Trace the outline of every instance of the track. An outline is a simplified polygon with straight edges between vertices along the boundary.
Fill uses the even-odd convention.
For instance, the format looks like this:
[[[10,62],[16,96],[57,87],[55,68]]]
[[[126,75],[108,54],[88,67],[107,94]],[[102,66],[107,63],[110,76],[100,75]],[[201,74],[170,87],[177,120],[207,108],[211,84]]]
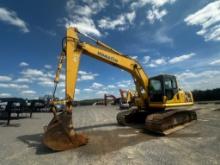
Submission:
[[[9,164],[62,164],[96,164],[100,165],[105,164],[139,164],[137,165],[153,164],[220,164],[220,105],[210,104],[206,105],[197,105],[192,108],[196,110],[198,117],[198,121],[194,124],[166,137],[156,136],[147,132],[143,132],[140,125],[125,127],[118,126],[115,118],[118,111],[115,107],[92,106],[75,108],[74,113],[74,120],[76,131],[85,133],[90,137],[88,145],[82,147],[77,149],[61,152],[52,152],[46,148],[41,143],[43,129],[42,127],[47,124],[53,114],[41,113],[33,114],[33,119],[12,120],[10,128],[4,125],[5,121],[0,121],[0,130],[1,134],[0,139],[0,146],[1,150],[0,155],[0,164],[8,165]]]

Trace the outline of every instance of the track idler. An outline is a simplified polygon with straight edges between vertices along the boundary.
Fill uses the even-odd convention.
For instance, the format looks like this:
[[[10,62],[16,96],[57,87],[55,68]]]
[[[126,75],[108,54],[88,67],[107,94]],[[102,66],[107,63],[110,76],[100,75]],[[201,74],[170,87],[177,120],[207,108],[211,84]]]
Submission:
[[[72,123],[72,113],[70,112],[65,111],[57,115],[55,114],[54,113],[54,117],[50,122],[45,128],[45,132],[43,136],[43,144],[44,144],[49,148],[55,151],[61,151],[70,149],[78,147],[84,145],[88,143],[88,139],[85,135],[76,133],[74,130]]]

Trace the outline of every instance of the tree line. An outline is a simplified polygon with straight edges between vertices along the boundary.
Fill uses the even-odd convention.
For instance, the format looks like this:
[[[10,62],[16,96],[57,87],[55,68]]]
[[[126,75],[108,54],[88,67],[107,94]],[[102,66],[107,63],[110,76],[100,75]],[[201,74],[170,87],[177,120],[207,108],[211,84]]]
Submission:
[[[195,101],[209,101],[220,100],[220,88],[215,88],[217,89],[207,90],[196,90],[192,91],[193,96]]]

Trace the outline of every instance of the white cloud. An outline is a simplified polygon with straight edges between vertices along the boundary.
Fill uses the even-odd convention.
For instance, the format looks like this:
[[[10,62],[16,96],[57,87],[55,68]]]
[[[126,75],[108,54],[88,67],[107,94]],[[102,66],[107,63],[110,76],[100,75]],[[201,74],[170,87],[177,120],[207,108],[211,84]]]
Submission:
[[[104,91],[100,90],[95,93],[100,96],[101,95],[105,95],[103,94],[109,93],[107,91],[103,90]]]
[[[83,91],[88,92],[93,92],[94,90],[89,88],[85,88],[84,90],[83,88]]]
[[[161,10],[157,8],[153,7],[152,9],[147,12],[147,16],[146,17],[152,25],[155,21],[159,20],[157,21],[162,21],[162,19],[166,14],[167,16],[167,10],[163,9],[164,10]]]
[[[138,56],[130,56],[132,59],[137,60],[138,58]]]
[[[195,53],[187,53],[189,54],[185,54],[178,56],[174,57],[170,59],[168,58],[170,57],[164,58],[166,57],[162,57],[155,59],[151,59],[151,61],[149,56],[145,56],[143,59],[143,62],[142,63],[149,67],[156,67],[160,65],[173,64],[181,62],[189,59],[196,55]]]
[[[166,4],[172,4],[177,0],[140,0],[135,2],[134,1],[131,5],[131,8],[136,9],[144,6],[148,4],[152,4],[150,5],[157,7],[161,7],[165,5]]]
[[[102,96],[107,93],[108,94],[117,95],[119,94],[118,89],[118,88],[122,87],[120,88],[127,89],[134,89],[134,84],[132,80],[123,80],[118,82],[117,82],[113,84],[108,85],[104,85],[100,83],[94,82],[96,83],[94,83],[90,86],[88,88],[84,88],[82,94],[80,95],[84,98],[91,98],[100,97],[102,94]]]
[[[135,19],[136,15],[135,11],[131,11],[133,12],[127,13],[126,12],[125,16],[129,22],[129,23],[133,23],[134,19]]]
[[[65,81],[65,74],[60,74],[60,81]]]
[[[117,87],[124,89],[130,89],[134,88],[134,84],[133,81],[129,80],[122,80],[124,81],[120,81],[116,83]]]
[[[106,17],[98,21],[98,26],[101,28],[105,29],[109,29],[113,30],[116,29],[122,31],[126,29],[127,27],[128,29],[129,24],[132,24],[136,16],[135,12],[133,10],[132,12],[119,15],[118,15],[116,19],[112,19],[108,17]]]
[[[72,16],[73,15],[77,15],[91,17],[93,15],[98,13],[108,5],[107,0],[96,1],[92,0],[82,0],[81,4],[78,4],[77,1],[73,0],[68,0],[66,4],[66,7],[68,14]]]
[[[173,64],[184,61],[191,58],[196,54],[194,53],[188,53],[190,54],[186,54],[179,56],[175,57],[169,60],[169,63]]]
[[[116,86],[114,85],[108,85],[107,88],[112,89],[116,88]]]
[[[150,4],[152,8],[153,9],[149,11],[148,18],[151,19],[151,22],[156,19],[161,21],[163,17],[167,14],[167,10],[163,9],[159,9],[162,7],[167,4],[171,4],[175,2],[175,0],[142,0],[138,1],[128,0],[122,0],[122,5],[129,3],[130,8],[129,9],[129,10],[125,12],[120,12],[122,13],[115,16],[113,15],[116,13],[112,13],[113,17],[105,16],[98,21],[96,22],[94,19],[95,16],[105,10],[108,5],[109,1],[105,0],[97,1],[99,0],[83,0],[79,2],[74,0],[67,0],[66,6],[66,10],[68,14],[68,16],[63,19],[65,23],[64,23],[66,27],[73,26],[77,27],[81,32],[88,34],[92,34],[97,36],[101,36],[102,35],[100,31],[99,32],[99,28],[103,29],[123,31],[129,28],[130,25],[132,25],[136,17],[136,13],[138,8],[143,7],[148,4],[149,6]],[[120,7],[114,3],[113,7],[114,6]],[[98,27],[97,28],[96,23],[98,23]],[[105,14],[100,14],[103,15]]]
[[[146,17],[152,25],[156,20],[161,21],[162,21],[162,18],[168,13],[166,9],[162,9],[165,5],[170,4],[170,5],[174,3],[177,0],[140,0],[136,1],[128,0],[123,0],[122,4],[126,3],[130,3],[129,5],[132,11],[136,11],[140,8],[142,8],[146,6],[147,5],[151,6],[151,8],[152,9],[148,10]]]
[[[73,11],[77,14],[84,16],[91,16],[95,11],[91,9],[88,5],[84,5],[86,6],[77,6],[77,8],[73,9],[76,11]]]
[[[154,68],[152,67],[156,67],[160,65],[164,65],[167,64],[167,61],[162,57],[157,59],[147,60],[149,61],[143,64],[146,64],[146,66],[150,67]]]
[[[0,81],[11,81],[13,79],[11,77],[7,76],[1,76],[0,74]]]
[[[155,42],[161,44],[161,43],[170,44],[172,45],[173,44],[173,40],[172,38],[168,36],[167,32],[167,28],[165,27],[161,27],[163,28],[159,28],[159,31],[158,29],[152,39],[154,43]]]
[[[79,71],[78,74],[78,81],[93,80],[94,80],[97,75],[98,77],[98,74],[84,71]]]
[[[32,95],[36,94],[36,92],[32,90],[24,90],[26,91],[22,91],[22,94]]]
[[[19,84],[7,83],[8,84],[4,83],[0,83],[0,88],[7,88],[20,89],[25,89],[29,88],[28,85],[19,85],[21,84],[17,85]]]
[[[83,75],[87,75],[87,72],[85,71],[80,70],[79,69],[78,74]]]
[[[91,88],[98,89],[103,87],[103,84],[95,82],[94,82],[91,87]]]
[[[99,30],[97,28],[92,18],[92,16],[98,13],[108,5],[107,0],[98,1],[88,0],[83,0],[80,4],[76,1],[72,0],[68,0],[66,4],[66,9],[68,13],[68,18],[65,19],[66,23],[66,27],[73,26],[78,28],[78,30],[84,33],[88,34],[92,34],[97,36],[101,36],[101,34]]]
[[[188,71],[181,73],[180,73],[176,75],[180,83],[180,86],[184,88],[185,89],[192,90],[197,89],[201,89],[205,90],[208,89],[219,88],[220,86],[220,71],[214,70],[206,70],[208,71],[204,71],[196,72]]]
[[[143,59],[143,64],[147,64],[150,60],[150,56],[144,56]]]
[[[95,76],[93,75],[83,75],[77,80],[81,81],[88,80],[94,80],[95,78]]]
[[[26,78],[19,78],[15,80],[15,82],[24,83],[28,83],[32,82],[30,79]]]
[[[11,94],[7,93],[0,93],[0,97],[11,97]]]
[[[54,82],[51,80],[47,81],[42,81],[38,83],[39,85],[47,87],[53,87],[54,86]]]
[[[187,71],[189,72],[184,72],[180,74],[179,75],[179,76],[184,78],[185,79],[195,78],[199,78],[203,77],[210,78],[214,77],[220,74],[220,71],[214,70],[208,70],[206,71],[198,72],[198,73]]]
[[[80,89],[76,88],[75,89],[75,94],[78,94],[76,95],[80,94]]]
[[[145,1],[151,1],[152,4],[158,7],[160,7],[166,4],[174,4],[172,3],[176,2],[176,0],[142,0]]]
[[[213,61],[209,64],[212,65],[220,65],[220,59],[217,59]]]
[[[205,39],[205,41],[220,41],[220,23],[219,25],[220,19],[220,1],[213,1],[215,2],[211,2],[201,9],[194,13],[186,17],[184,20],[187,24],[188,25],[195,25],[203,27],[197,33],[197,35],[200,35],[204,37]]]
[[[157,67],[157,65],[152,63],[151,62],[148,66],[152,68]]]
[[[154,60],[154,63],[157,65],[161,65],[166,64],[166,63],[165,59],[161,58]]]
[[[16,12],[15,12],[11,10],[5,9],[7,8],[0,7],[0,20],[9,24],[15,26],[19,28],[25,33],[29,32],[29,30],[27,26],[26,22],[17,16]]]
[[[39,85],[47,87],[51,87],[54,86],[54,82],[53,81],[50,77],[46,76],[45,77],[41,76],[43,77],[38,77],[37,80]]]
[[[92,34],[97,36],[101,36],[101,35],[100,31],[96,28],[96,26],[94,22],[91,18],[83,17],[75,17],[71,20],[65,20],[67,21],[66,24],[66,28],[71,27],[75,27],[81,32],[87,34]]]
[[[50,73],[52,72],[41,71],[43,70],[35,69],[28,68],[23,71],[20,73],[24,76],[18,81],[26,81],[28,78],[30,82],[33,82],[44,87],[50,87],[54,86],[54,83],[52,78],[55,77]]]
[[[25,77],[33,77],[44,76],[45,75],[41,70],[35,69],[31,69],[29,68],[21,72]]]
[[[47,69],[51,69],[52,67],[53,66],[47,64],[43,66]]]
[[[108,17],[106,17],[98,21],[98,26],[101,28],[106,29],[110,29],[115,30],[113,29],[118,28],[126,24],[126,21],[124,16],[123,15],[119,15],[115,20],[113,20]]]
[[[65,82],[61,82],[57,85],[60,87],[65,87]]]
[[[25,62],[22,62],[18,65],[22,67],[29,66],[29,64]]]
[[[129,87],[125,84],[118,84],[118,87],[121,88],[126,88]]]

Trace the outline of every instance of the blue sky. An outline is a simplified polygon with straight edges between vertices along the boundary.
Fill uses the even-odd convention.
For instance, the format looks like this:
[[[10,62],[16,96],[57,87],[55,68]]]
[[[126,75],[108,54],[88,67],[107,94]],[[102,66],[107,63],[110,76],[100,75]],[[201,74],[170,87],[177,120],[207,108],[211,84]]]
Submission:
[[[22,0],[16,2],[13,0],[0,0],[0,58],[0,97],[8,97],[12,96],[34,98],[47,94],[51,94],[53,87],[53,79],[57,64],[57,58],[61,49],[61,41],[65,34],[65,29],[70,26],[75,26],[82,32],[90,35],[108,44],[119,51],[140,61],[149,76],[154,76],[161,73],[174,74],[178,77],[181,86],[188,90],[199,89],[210,89],[220,87],[220,1],[209,0],[194,0],[193,4],[182,0],[114,0],[110,1],[104,0],[69,0],[63,1],[53,0],[40,0],[36,1]],[[79,75],[76,92],[76,99],[82,99],[102,97],[104,93],[111,93],[119,96],[118,88],[129,89],[134,88],[133,82],[129,74],[121,70],[93,59],[87,56],[83,55],[81,61]],[[56,96],[64,97],[64,81],[65,77],[62,73],[61,80]]]

